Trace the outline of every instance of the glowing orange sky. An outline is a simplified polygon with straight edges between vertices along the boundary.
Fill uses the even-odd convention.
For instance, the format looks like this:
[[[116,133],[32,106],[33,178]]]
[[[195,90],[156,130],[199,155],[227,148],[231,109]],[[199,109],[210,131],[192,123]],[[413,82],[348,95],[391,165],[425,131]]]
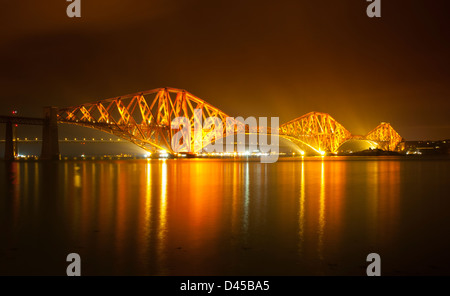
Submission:
[[[68,106],[164,86],[183,88],[234,116],[279,116],[282,123],[312,111],[328,112],[354,134],[365,134],[382,121],[388,121],[406,140],[450,138],[450,57],[448,1],[382,1],[382,19],[369,19],[365,13],[367,2],[363,0],[283,1],[174,1],[162,0],[154,1],[82,0],[82,19],[69,19],[65,13],[67,2],[59,0],[41,1],[7,1],[2,6],[0,21],[0,87],[2,91],[1,114],[8,114],[11,109],[19,109],[22,115],[40,116],[44,105]]]

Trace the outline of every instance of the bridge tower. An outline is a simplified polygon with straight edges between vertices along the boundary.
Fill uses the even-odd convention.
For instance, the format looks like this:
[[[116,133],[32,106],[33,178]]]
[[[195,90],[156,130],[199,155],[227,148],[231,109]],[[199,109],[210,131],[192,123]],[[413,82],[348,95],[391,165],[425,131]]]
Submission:
[[[7,161],[11,161],[15,159],[17,155],[17,147],[15,131],[14,125],[11,121],[7,121],[6,124],[5,145],[5,152],[4,159]]]
[[[58,109],[55,107],[44,107],[44,116],[43,135],[41,156],[40,159],[45,160],[59,160],[60,156],[58,138],[58,134],[57,117]]]

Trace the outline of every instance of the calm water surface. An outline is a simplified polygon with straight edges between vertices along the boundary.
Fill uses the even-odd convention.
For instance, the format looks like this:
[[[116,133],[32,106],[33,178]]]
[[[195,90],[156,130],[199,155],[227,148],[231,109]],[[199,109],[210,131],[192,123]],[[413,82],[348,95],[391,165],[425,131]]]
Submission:
[[[83,275],[365,275],[366,257],[371,252],[380,253],[382,261],[382,275],[450,274],[450,158],[415,159],[390,157],[367,158],[329,158],[283,159],[274,164],[262,164],[257,161],[193,160],[63,161],[53,163],[31,162],[0,163],[0,275],[66,274],[66,255],[73,252],[81,254]]]

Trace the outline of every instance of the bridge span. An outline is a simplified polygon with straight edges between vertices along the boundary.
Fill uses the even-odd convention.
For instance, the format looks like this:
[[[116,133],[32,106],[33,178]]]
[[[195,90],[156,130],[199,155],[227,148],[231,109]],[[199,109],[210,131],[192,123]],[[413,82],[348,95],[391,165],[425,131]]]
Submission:
[[[53,107],[44,107],[44,117],[42,118],[21,117],[15,116],[0,116],[0,123],[6,123],[5,144],[5,154],[4,159],[8,161],[14,160],[17,156],[17,144],[14,127],[20,124],[23,125],[39,125],[43,126],[42,141],[41,159],[48,160],[59,159],[60,157],[58,141],[57,112],[57,108]]]
[[[106,132],[133,143],[148,151],[163,150],[175,154],[172,148],[171,140],[175,133],[184,131],[181,129],[171,129],[171,123],[175,118],[183,117],[188,119],[190,127],[189,132],[194,131],[195,127],[212,117],[216,117],[221,121],[223,134],[219,135],[212,132],[215,125],[212,121],[208,128],[203,127],[200,144],[198,138],[191,137],[190,145],[192,153],[202,152],[203,144],[221,137],[226,137],[226,130],[253,132],[260,132],[269,133],[273,132],[269,128],[261,127],[256,130],[247,127],[239,121],[203,100],[184,90],[166,87],[79,105],[61,108],[51,107],[44,108],[44,118],[28,118],[12,116],[0,116],[0,123],[6,123],[6,140],[5,159],[14,159],[13,124],[24,124],[43,125],[42,159],[59,159],[58,136],[57,123],[72,124]],[[393,151],[403,139],[389,123],[382,123],[365,136],[352,135],[347,129],[328,114],[319,112],[310,112],[286,123],[282,124],[276,132],[282,137],[296,143],[310,147],[321,154],[330,153],[336,153],[341,145],[351,139],[363,139],[375,142],[381,149]]]

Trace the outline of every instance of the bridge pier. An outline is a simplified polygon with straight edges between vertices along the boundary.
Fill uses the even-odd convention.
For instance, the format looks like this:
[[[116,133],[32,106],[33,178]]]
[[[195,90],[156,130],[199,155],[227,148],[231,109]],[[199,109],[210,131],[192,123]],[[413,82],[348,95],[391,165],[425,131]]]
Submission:
[[[15,133],[13,127],[13,123],[9,120],[6,124],[5,143],[5,153],[4,158],[6,161],[10,161],[14,160],[17,155],[17,144],[15,140]]]
[[[58,109],[55,107],[44,107],[44,116],[43,135],[41,155],[40,160],[59,160],[60,156],[58,138],[57,113]]]

